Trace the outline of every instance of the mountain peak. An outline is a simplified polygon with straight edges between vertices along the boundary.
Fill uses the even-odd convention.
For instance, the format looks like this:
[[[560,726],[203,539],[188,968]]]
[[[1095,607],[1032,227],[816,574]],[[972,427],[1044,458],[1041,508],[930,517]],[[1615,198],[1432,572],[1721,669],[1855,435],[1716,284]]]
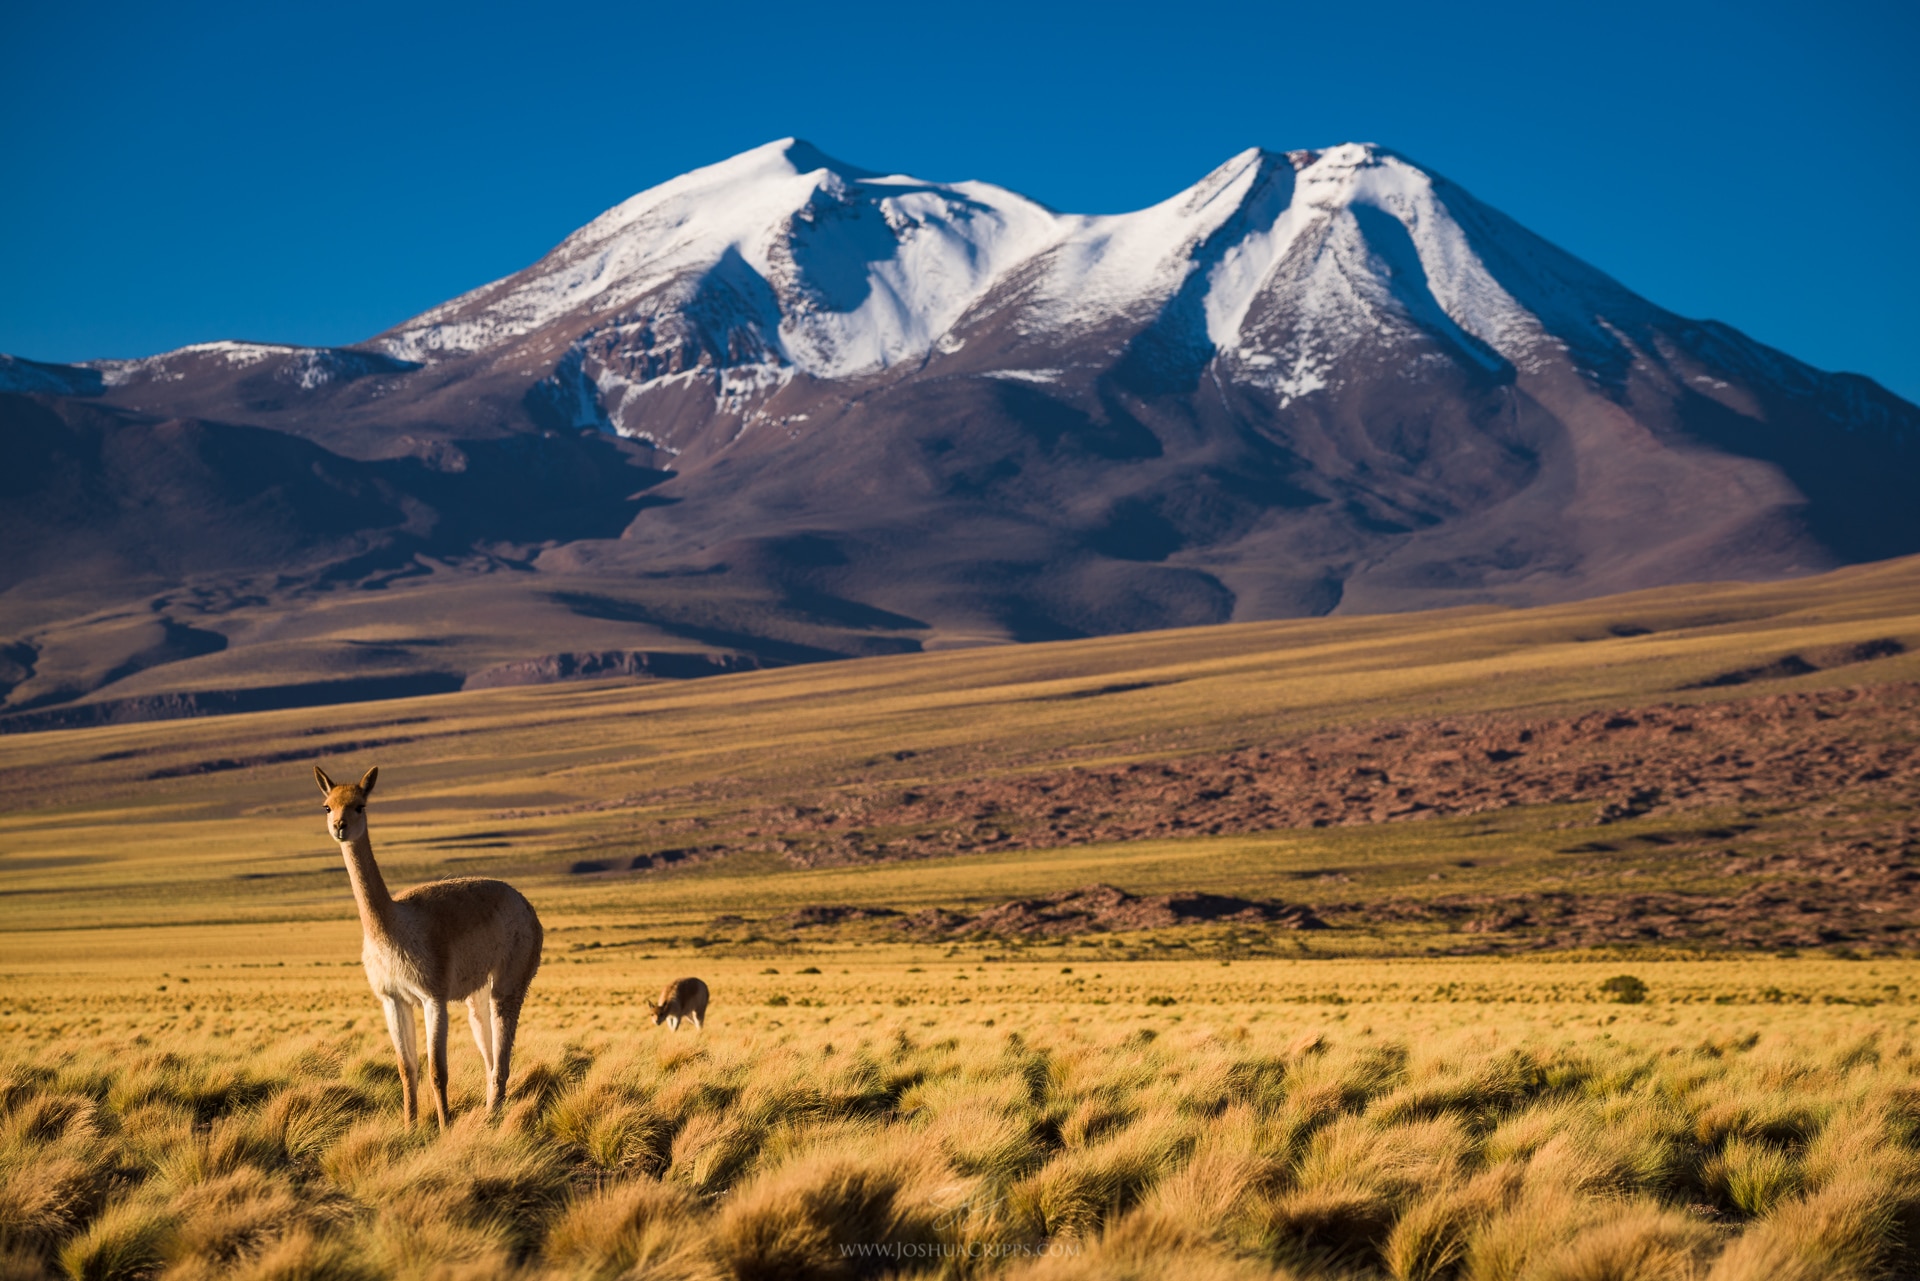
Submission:
[[[826,172],[847,181],[857,181],[877,176],[872,172],[834,158],[808,140],[790,136],[770,141],[721,160],[692,170],[637,194],[631,199],[640,199],[659,191],[680,186],[698,187],[747,180],[784,178]]]
[[[1314,151],[1315,162],[1345,167],[1359,167],[1395,154],[1378,144],[1364,141],[1353,141]]]
[[[856,181],[880,176],[875,172],[848,164],[829,155],[807,140],[790,137],[768,145],[783,149],[784,157],[797,173],[810,173],[824,170],[846,179]]]

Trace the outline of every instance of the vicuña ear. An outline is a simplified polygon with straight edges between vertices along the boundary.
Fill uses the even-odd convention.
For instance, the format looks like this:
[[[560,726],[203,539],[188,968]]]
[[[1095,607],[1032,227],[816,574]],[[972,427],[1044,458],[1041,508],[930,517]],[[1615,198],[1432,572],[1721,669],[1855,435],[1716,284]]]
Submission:
[[[378,766],[368,770],[360,781],[359,785],[363,793],[370,794],[374,790],[378,773]]]
[[[325,794],[330,794],[334,785],[331,779],[321,768],[316,765],[313,770],[321,791]]]

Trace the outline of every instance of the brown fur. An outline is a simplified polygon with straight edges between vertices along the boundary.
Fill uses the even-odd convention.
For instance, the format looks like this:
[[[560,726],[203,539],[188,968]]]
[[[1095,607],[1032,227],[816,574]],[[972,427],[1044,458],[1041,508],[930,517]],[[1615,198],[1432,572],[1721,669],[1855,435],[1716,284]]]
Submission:
[[[496,879],[459,878],[430,882],[391,896],[374,858],[364,810],[377,778],[377,768],[368,770],[358,784],[337,785],[316,765],[315,776],[326,798],[329,834],[340,843],[363,927],[363,961],[370,983],[382,1003],[401,1069],[404,1115],[409,1126],[417,1120],[417,1054],[414,1025],[415,1007],[425,1012],[427,1066],[440,1126],[448,1124],[446,1053],[450,1004],[463,1000],[486,1069],[488,1115],[496,1115],[505,1096],[519,1013],[541,958],[543,931],[534,909],[516,889]]]
[[[709,998],[708,986],[700,979],[689,977],[677,980],[666,987],[653,1010],[653,1022],[657,1025],[664,1021],[670,1029],[677,1031],[681,1019],[690,1019],[697,1030],[703,1029]]]

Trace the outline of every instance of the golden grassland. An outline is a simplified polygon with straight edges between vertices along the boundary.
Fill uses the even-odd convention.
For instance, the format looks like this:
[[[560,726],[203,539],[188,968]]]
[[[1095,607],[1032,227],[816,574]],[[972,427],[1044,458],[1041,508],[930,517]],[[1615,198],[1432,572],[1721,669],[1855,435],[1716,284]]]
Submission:
[[[1141,894],[1195,889],[1294,900],[1327,868],[1344,869],[1361,897],[1561,884],[1575,867],[1583,889],[1690,883],[1658,846],[1569,860],[1566,845],[1594,807],[1537,806],[1449,819],[799,869],[753,840],[755,810],[884,779],[904,785],[1222,750],[1341,724],[1506,709],[1581,709],[1750,695],[1686,685],[1793,651],[1898,637],[1908,653],[1781,682],[1793,690],[1920,678],[1920,560],[1781,584],[1690,587],[1543,609],[1274,623],[865,661],[668,685],[515,689],[307,711],[0,737],[0,1278],[997,1275],[1767,1279],[1920,1276],[1920,959],[1659,951],[1435,958],[1432,926],[1300,932],[1236,922],[1059,940],[908,944],[880,927],[793,931],[770,921],[809,903],[968,908],[1103,880]],[[456,1031],[453,1129],[402,1131],[393,1058],[358,964],[358,926],[310,777],[315,759],[339,776],[380,764],[372,838],[393,883],[475,872],[511,877],[547,922],[547,959],[525,1013],[511,1100],[497,1126],[479,1115],[479,1058]],[[709,1029],[669,1034],[647,1020],[651,994],[679,975],[700,974],[716,993]],[[716,839],[731,852],[683,867],[610,878],[569,874],[576,861]],[[1644,1003],[1613,1003],[1600,984],[1624,972],[1646,983]]]
[[[1003,960],[849,945],[778,958],[701,958],[717,1000],[705,1032],[651,1027],[644,998],[685,961],[605,949],[552,964],[535,985],[510,1103],[497,1126],[482,1117],[477,1053],[454,1045],[454,1127],[403,1131],[391,1054],[342,927],[316,925],[133,937],[83,959],[11,948],[0,1072],[0,1275],[321,1277],[829,1277],[871,1275],[1089,1277],[1835,1278],[1911,1275],[1920,1184],[1920,962],[1810,959],[1626,962],[1651,991],[1643,1004],[1608,1004],[1599,989],[1618,959],[1125,961],[1107,947],[1055,946]]]

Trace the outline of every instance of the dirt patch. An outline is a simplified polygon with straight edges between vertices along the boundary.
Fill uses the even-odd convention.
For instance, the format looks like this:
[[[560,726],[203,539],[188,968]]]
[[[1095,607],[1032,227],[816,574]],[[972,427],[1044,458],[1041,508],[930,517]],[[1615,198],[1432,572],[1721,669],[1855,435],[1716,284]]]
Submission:
[[[1003,937],[1062,937],[1088,933],[1128,931],[1217,922],[1273,924],[1290,929],[1323,929],[1327,925],[1308,907],[1204,893],[1182,893],[1141,898],[1111,885],[1095,884],[1043,897],[1013,900],[972,915],[941,909],[928,909],[903,918],[897,928],[922,938]]]
[[[775,923],[794,929],[822,927],[857,921],[901,917],[901,912],[890,908],[841,905],[815,905],[801,908],[774,919]]]
[[[1790,678],[1810,674],[1817,671],[1895,656],[1906,652],[1906,646],[1895,638],[1882,638],[1859,643],[1785,655],[1769,663],[1729,671],[1682,687],[1687,690],[1733,686],[1755,682]]]
[[[618,856],[581,860],[572,863],[567,870],[572,875],[593,875],[655,870],[704,862],[729,852],[731,847],[719,843],[699,846],[671,848],[628,856]]]
[[[1221,754],[1112,767],[1052,770],[973,781],[849,788],[818,804],[771,807],[746,816],[753,835],[797,863],[812,866],[865,860],[1400,821],[1488,812],[1523,805],[1592,803],[1598,824],[1704,808],[1855,796],[1907,805],[1920,787],[1920,685],[1903,683],[1868,688],[1767,695],[1703,706],[1667,703],[1561,717],[1471,716],[1340,729]]]
[[[730,847],[718,844],[670,848],[632,856],[627,862],[627,870],[645,871],[706,861],[728,852]]]
[[[820,802],[755,811],[750,836],[800,864],[819,864],[1175,837],[1409,821],[1543,804],[1585,804],[1567,837],[1565,869],[1542,867],[1526,892],[1366,898],[1345,874],[1320,874],[1330,892],[1312,910],[1340,927],[1417,922],[1444,927],[1441,950],[1477,952],[1681,941],[1718,946],[1920,948],[1920,684],[1752,696],[1703,706],[1666,703],[1565,716],[1484,715],[1350,727],[1213,755],[1101,768],[1058,769],[980,780],[855,787]],[[1172,901],[1132,900],[1136,925],[1073,894],[975,913],[925,912],[899,925],[929,937],[1139,928],[1197,919]],[[1656,874],[1665,883],[1636,892],[1617,878]],[[1667,862],[1657,868],[1626,857],[1657,853]],[[1648,819],[1671,819],[1667,830],[1644,831]]]
[[[1460,952],[1598,946],[1654,942],[1685,942],[1743,948],[1849,946],[1907,949],[1920,945],[1920,823],[1910,822],[1887,839],[1812,843],[1793,850],[1751,854],[1724,849],[1697,856],[1711,861],[1726,875],[1755,878],[1731,892],[1602,893],[1558,891],[1325,905],[1322,910],[1341,919],[1377,923],[1436,922],[1454,925],[1472,938],[1446,950]]]

